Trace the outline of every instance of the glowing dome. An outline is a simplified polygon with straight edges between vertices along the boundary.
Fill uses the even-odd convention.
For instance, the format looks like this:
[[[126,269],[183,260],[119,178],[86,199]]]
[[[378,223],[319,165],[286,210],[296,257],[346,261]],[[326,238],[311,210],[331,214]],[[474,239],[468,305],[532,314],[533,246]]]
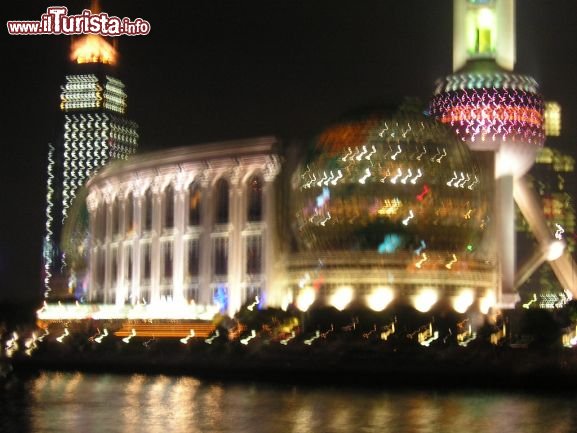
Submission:
[[[414,253],[432,249],[457,254],[466,254],[472,250],[486,224],[487,201],[482,194],[483,178],[466,144],[456,138],[449,128],[421,114],[417,110],[398,109],[393,111],[380,110],[353,117],[330,127],[320,134],[309,149],[308,155],[293,176],[291,202],[295,233],[301,251],[370,251],[381,254]]]

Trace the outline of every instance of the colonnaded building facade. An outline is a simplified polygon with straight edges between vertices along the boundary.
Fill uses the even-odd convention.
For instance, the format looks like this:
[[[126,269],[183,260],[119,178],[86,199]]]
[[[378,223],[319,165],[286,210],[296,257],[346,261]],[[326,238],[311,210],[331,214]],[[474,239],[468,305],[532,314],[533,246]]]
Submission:
[[[118,306],[128,305],[218,305],[219,309],[234,313],[247,301],[277,304],[281,301],[274,284],[274,265],[277,249],[275,245],[275,197],[273,185],[280,168],[276,138],[264,137],[256,139],[178,148],[133,158],[128,162],[111,165],[89,181],[87,203],[90,216],[90,279],[86,296],[88,302]]]

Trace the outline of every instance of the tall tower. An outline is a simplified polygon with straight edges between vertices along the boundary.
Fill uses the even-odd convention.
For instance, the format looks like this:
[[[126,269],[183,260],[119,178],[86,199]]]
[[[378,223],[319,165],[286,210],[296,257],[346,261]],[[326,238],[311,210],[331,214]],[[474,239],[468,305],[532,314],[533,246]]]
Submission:
[[[495,177],[495,194],[494,209],[495,223],[494,246],[499,265],[500,287],[496,287],[496,298],[500,307],[512,307],[517,299],[515,267],[515,200],[538,240],[541,248],[537,253],[539,260],[556,260],[560,263],[569,260],[563,253],[564,244],[553,237],[544,224],[544,218],[536,203],[534,194],[523,178],[534,162],[537,150],[543,146],[545,139],[543,126],[544,116],[544,103],[538,92],[538,84],[532,77],[514,73],[515,57],[515,0],[454,0],[453,74],[438,81],[430,107],[430,113],[443,123],[449,124],[462,139],[485,160],[492,160]],[[566,288],[577,294],[577,289],[571,286],[570,266],[552,263],[558,278]]]
[[[45,297],[54,288],[61,290],[65,287],[71,290],[73,285],[67,281],[66,260],[60,248],[62,229],[67,219],[77,191],[86,181],[92,175],[108,162],[117,159],[125,159],[136,151],[138,144],[137,124],[126,117],[127,99],[123,84],[116,76],[118,53],[115,47],[101,36],[89,34],[80,37],[72,42],[70,55],[71,71],[62,87],[60,109],[63,113],[64,125],[63,134],[55,146],[50,145],[49,155],[46,235],[44,242],[44,277]]]

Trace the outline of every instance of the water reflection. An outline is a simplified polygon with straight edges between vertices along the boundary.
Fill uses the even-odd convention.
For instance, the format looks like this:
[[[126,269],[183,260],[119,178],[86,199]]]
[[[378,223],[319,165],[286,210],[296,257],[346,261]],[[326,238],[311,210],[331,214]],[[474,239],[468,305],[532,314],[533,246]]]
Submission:
[[[123,405],[122,416],[118,421],[122,423],[123,427],[122,431],[129,433],[137,433],[140,423],[141,413],[140,402],[142,389],[146,380],[146,376],[135,374],[129,378],[125,393],[122,400],[119,399],[120,404]]]
[[[175,433],[218,432],[253,433],[257,432],[332,433],[350,432],[431,433],[493,432],[506,433],[567,433],[577,431],[577,404],[572,396],[540,396],[533,394],[476,392],[472,391],[450,392],[388,391],[288,386],[264,384],[226,384],[202,381],[189,377],[130,375],[96,375],[76,373],[43,373],[35,377],[0,391],[0,431],[16,431],[72,433],[80,432]]]

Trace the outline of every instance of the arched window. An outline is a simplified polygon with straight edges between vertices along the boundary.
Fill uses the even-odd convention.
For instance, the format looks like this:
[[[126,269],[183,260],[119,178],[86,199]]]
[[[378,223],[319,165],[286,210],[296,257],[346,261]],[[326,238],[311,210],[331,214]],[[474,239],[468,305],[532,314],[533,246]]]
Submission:
[[[228,223],[229,219],[229,194],[228,183],[225,179],[221,178],[216,185],[216,201],[215,199],[216,209],[215,222],[218,224],[223,224]]]
[[[133,196],[132,192],[127,194],[125,201],[125,211],[124,215],[125,223],[125,235],[130,235],[133,230],[133,223],[134,219],[133,214]]]
[[[174,228],[174,204],[175,198],[173,185],[169,184],[165,190],[164,199],[165,203],[164,210],[164,224],[165,228]]]
[[[144,198],[144,227],[143,227],[145,231],[152,231],[152,226],[153,200],[151,188],[148,188],[145,193]]]
[[[248,189],[248,222],[262,221],[262,193],[263,183],[261,177],[256,175],[249,178]]]
[[[199,186],[197,182],[190,183],[189,192],[189,200],[188,221],[189,226],[196,226],[200,224],[200,219],[201,191]]]
[[[194,277],[198,277],[199,273],[199,243],[198,239],[191,239],[188,243],[188,255],[187,272],[188,276],[192,278]]]
[[[219,276],[223,276],[228,274],[228,238],[224,237],[221,237],[213,239],[213,253],[214,275]]]
[[[262,273],[262,240],[260,234],[255,236],[246,236],[246,273],[250,275],[254,275]]]

